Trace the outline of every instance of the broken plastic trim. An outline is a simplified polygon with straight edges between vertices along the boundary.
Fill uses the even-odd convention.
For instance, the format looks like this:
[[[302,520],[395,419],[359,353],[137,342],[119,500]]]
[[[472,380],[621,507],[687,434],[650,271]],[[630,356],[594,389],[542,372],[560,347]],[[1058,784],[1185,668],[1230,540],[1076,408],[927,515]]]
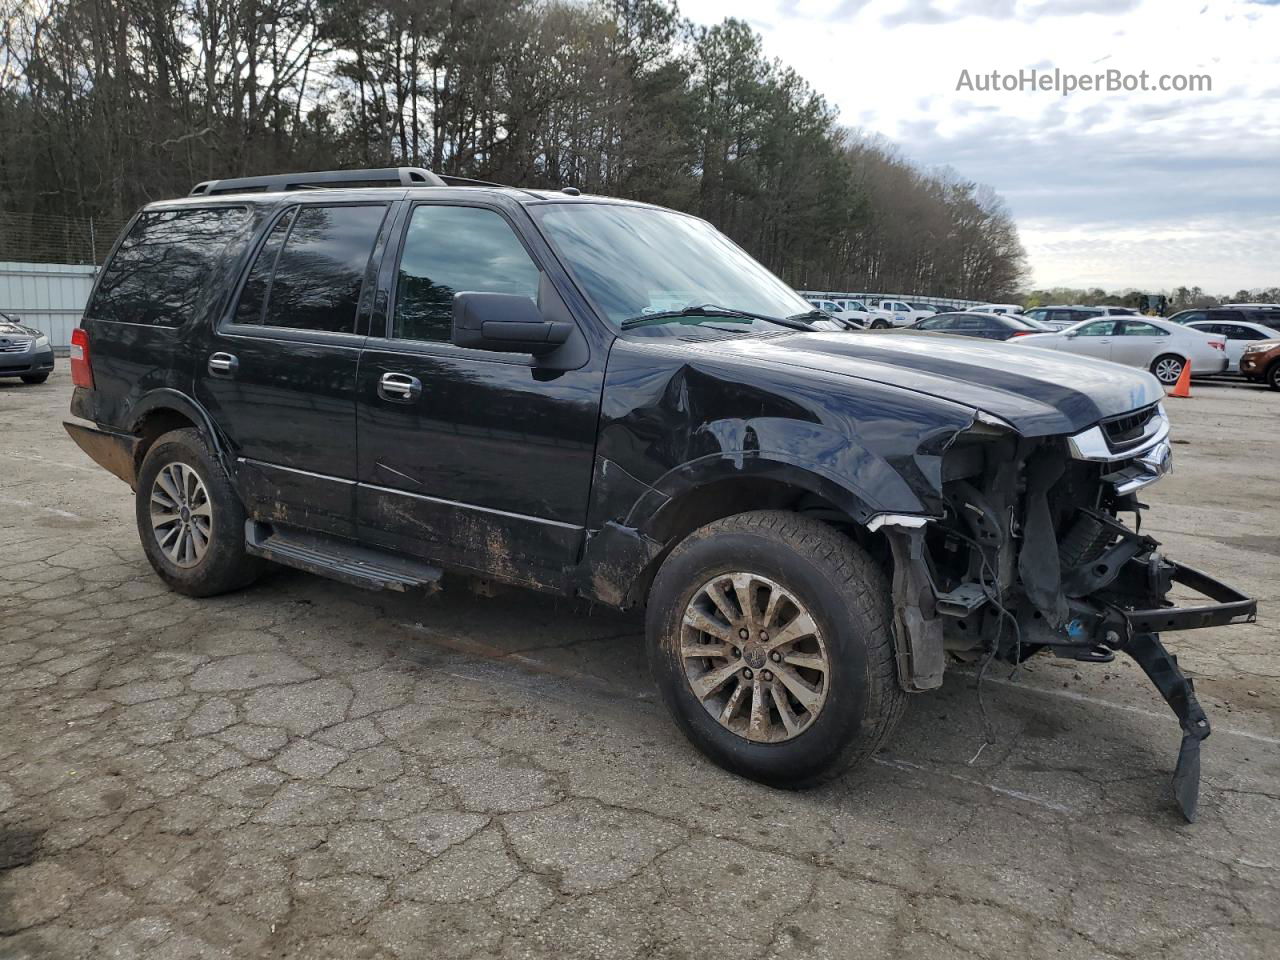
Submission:
[[[924,527],[932,518],[923,516],[903,514],[879,513],[869,518],[866,524],[866,529],[870,532],[875,532],[886,526],[899,527],[908,529]]]

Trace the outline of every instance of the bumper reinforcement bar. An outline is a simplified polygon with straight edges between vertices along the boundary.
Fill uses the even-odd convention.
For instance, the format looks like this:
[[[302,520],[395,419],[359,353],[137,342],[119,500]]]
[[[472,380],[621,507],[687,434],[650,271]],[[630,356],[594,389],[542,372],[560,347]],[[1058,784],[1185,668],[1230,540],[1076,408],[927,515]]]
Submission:
[[[1126,617],[1134,634],[1195,629],[1256,621],[1257,601],[1194,568],[1163,558],[1163,562],[1173,569],[1168,575],[1171,582],[1181,584],[1217,602],[1212,604],[1183,607],[1170,606],[1151,609],[1125,610]]]

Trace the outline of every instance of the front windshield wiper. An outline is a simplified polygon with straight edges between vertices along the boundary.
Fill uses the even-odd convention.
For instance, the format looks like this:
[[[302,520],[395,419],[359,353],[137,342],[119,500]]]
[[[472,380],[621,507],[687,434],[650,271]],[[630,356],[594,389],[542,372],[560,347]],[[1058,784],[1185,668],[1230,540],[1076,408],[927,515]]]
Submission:
[[[814,329],[811,325],[795,318],[779,318],[734,308],[723,307],[713,304],[704,304],[646,314],[623,320],[620,325],[621,330],[627,330],[653,323],[660,323],[675,319],[690,317],[710,317],[752,319],[767,322],[797,330],[810,331]]]

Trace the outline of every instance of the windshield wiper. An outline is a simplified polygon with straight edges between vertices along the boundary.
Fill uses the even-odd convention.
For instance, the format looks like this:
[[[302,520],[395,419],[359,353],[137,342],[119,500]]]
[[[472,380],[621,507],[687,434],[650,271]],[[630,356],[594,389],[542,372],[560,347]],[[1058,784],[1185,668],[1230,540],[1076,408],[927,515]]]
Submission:
[[[837,317],[818,309],[814,309],[805,312],[788,316],[785,320],[794,321],[801,321],[809,318],[816,319],[829,319],[842,325],[845,329],[852,330],[858,330],[864,327],[849,319]]]
[[[627,330],[653,323],[658,323],[688,317],[713,317],[751,319],[767,322],[797,330],[812,331],[813,326],[793,318],[779,318],[734,308],[729,308],[711,304],[705,304],[646,314],[624,320],[620,325],[622,330]]]

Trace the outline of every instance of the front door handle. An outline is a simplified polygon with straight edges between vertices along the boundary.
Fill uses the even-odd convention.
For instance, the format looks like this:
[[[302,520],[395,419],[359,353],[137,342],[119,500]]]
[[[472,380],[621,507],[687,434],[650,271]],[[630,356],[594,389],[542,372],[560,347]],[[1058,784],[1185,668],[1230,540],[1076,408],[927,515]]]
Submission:
[[[417,400],[422,395],[422,384],[418,378],[406,374],[394,373],[384,373],[378,383],[378,394],[381,398],[392,402],[407,403]]]
[[[208,359],[207,367],[210,374],[217,377],[229,378],[234,377],[238,369],[238,358],[230,353],[218,352],[211,355]]]

